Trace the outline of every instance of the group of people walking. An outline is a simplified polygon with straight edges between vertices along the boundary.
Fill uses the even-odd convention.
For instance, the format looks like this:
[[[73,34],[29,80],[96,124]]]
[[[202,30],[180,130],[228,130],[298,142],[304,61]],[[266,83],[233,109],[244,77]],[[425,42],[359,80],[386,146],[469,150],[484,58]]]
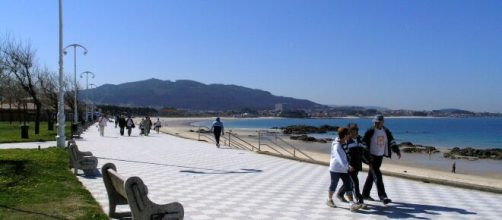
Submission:
[[[125,129],[127,129],[127,135],[131,137],[132,129],[136,127],[131,115],[126,117],[125,114],[115,116],[115,128],[119,128],[120,135],[124,137]],[[148,136],[151,130],[152,126],[153,126],[158,135],[162,126],[162,124],[159,118],[157,118],[157,121],[153,124],[149,116],[144,117],[139,124],[140,135]],[[100,134],[100,136],[104,136],[104,131],[107,124],[111,120],[104,114],[99,117],[98,122],[98,127]]]
[[[384,117],[378,114],[373,120],[373,126],[365,132],[363,137],[359,136],[357,123],[350,124],[346,127],[340,127],[338,130],[338,137],[332,142],[331,156],[329,169],[331,178],[331,183],[329,187],[328,197],[326,204],[331,207],[336,207],[333,199],[339,180],[342,179],[343,184],[336,193],[336,197],[342,202],[346,202],[350,203],[350,210],[353,211],[367,207],[363,200],[376,201],[370,195],[371,190],[374,182],[376,184],[379,198],[382,203],[385,205],[393,201],[386,195],[382,174],[380,168],[384,157],[391,157],[391,152],[395,152],[400,160],[401,155],[398,147],[395,142],[391,132],[384,125]],[[362,169],[362,163],[368,164],[369,171],[361,193],[359,186],[358,174]]]
[[[374,182],[376,185],[379,199],[385,205],[393,201],[386,195],[382,174],[380,168],[384,157],[391,157],[391,152],[395,152],[400,160],[401,156],[400,151],[390,130],[384,126],[384,116],[378,115],[372,119],[373,126],[365,132],[363,138],[359,134],[358,124],[352,123],[338,129],[338,135],[332,144],[329,169],[331,178],[326,204],[331,207],[336,207],[332,197],[336,194],[336,198],[342,202],[349,203],[351,211],[368,208],[363,200],[376,201],[370,195]],[[140,135],[148,136],[153,125],[157,134],[162,124],[158,118],[154,124],[148,115],[140,121],[139,127],[141,130]],[[116,118],[116,124],[120,129],[120,135],[124,136],[124,129],[128,129],[128,136],[130,136],[132,128],[136,128],[131,116],[126,117],[122,115]],[[220,137],[224,132],[224,127],[219,117],[211,125],[211,132],[214,134],[216,145],[219,149],[220,143]],[[361,193],[358,175],[361,170],[362,171],[362,163],[369,165],[369,171]],[[108,120],[105,116],[101,116],[98,121],[101,136],[104,136],[104,128]],[[343,185],[336,191],[337,186],[341,178]]]

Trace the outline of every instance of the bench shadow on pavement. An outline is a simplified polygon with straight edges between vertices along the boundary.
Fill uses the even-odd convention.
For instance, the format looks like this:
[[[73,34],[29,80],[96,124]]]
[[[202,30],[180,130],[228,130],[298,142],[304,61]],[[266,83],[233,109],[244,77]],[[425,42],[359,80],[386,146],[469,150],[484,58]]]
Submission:
[[[389,218],[403,218],[426,219],[431,219],[430,217],[426,217],[416,216],[416,214],[424,214],[428,215],[433,216],[434,219],[441,218],[442,213],[450,212],[454,212],[460,215],[475,215],[478,213],[468,211],[464,209],[441,206],[431,205],[427,205],[410,203],[398,202],[394,202],[387,207],[368,204],[368,210],[359,210],[360,213],[362,213],[385,216]]]
[[[238,170],[223,170],[208,168],[195,167],[178,165],[172,164],[165,164],[150,162],[140,161],[128,160],[112,158],[102,157],[98,157],[96,158],[111,160],[128,162],[133,163],[138,163],[156,165],[169,167],[173,167],[184,168],[184,169],[179,171],[179,172],[195,174],[237,174],[256,173],[260,173],[264,171],[262,170],[256,169],[242,168]]]

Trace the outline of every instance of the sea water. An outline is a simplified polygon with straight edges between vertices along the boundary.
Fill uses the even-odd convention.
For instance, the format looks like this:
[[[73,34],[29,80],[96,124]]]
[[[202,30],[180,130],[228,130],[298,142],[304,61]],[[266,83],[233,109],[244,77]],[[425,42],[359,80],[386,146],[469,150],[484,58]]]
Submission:
[[[502,148],[502,117],[482,118],[385,118],[385,126],[389,128],[398,142],[403,142],[408,141],[417,144],[448,148],[457,147],[470,147],[482,149],[491,148]],[[251,119],[223,120],[226,129],[239,128],[268,129],[274,127],[285,127],[291,125],[304,125],[319,126],[327,124],[333,126],[345,126],[349,123],[358,123],[360,130],[360,134],[363,135],[365,130],[372,126],[371,118],[345,118],[323,119],[272,118],[257,118]],[[335,137],[337,134],[332,132],[324,134],[309,134],[318,138]],[[210,126],[211,121],[205,121],[196,123],[205,126]]]

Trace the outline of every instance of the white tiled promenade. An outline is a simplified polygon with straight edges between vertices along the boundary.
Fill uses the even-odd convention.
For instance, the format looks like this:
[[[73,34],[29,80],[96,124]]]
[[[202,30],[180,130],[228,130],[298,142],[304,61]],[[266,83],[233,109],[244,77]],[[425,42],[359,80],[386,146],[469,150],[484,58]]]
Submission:
[[[185,219],[367,219],[405,218],[424,219],[500,219],[502,208],[502,195],[438,185],[385,176],[385,183],[388,195],[395,201],[386,208],[379,202],[368,202],[369,209],[353,213],[348,210],[348,205],[335,201],[339,208],[329,208],[325,203],[329,179],[329,174],[326,166],[304,163],[233,149],[218,149],[211,144],[183,139],[163,134],[152,134],[148,137],[139,137],[136,129],[132,137],[119,137],[118,129],[108,126],[104,137],[100,137],[95,127],[90,128],[77,143],[82,150],[93,152],[99,159],[99,167],[108,162],[114,163],[122,176],[140,176],[149,188],[149,196],[154,202],[163,203],[177,200],[185,206]],[[78,177],[102,206],[105,212],[109,211],[106,191],[101,176],[94,179]],[[371,197],[377,198],[375,187]],[[360,178],[364,180],[366,173],[361,173]]]

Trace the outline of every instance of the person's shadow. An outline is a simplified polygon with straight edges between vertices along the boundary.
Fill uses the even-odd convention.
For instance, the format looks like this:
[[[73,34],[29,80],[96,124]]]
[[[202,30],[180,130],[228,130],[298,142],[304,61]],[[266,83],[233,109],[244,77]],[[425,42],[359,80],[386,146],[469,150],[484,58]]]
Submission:
[[[449,212],[454,212],[460,215],[475,215],[478,213],[468,211],[464,209],[432,205],[415,204],[411,203],[398,202],[394,202],[387,207],[383,206],[379,206],[368,204],[368,210],[359,210],[360,213],[379,215],[385,216],[389,218],[409,218],[422,219],[441,218],[442,213]],[[417,214],[424,214],[432,216],[430,217],[425,217],[417,216]]]

